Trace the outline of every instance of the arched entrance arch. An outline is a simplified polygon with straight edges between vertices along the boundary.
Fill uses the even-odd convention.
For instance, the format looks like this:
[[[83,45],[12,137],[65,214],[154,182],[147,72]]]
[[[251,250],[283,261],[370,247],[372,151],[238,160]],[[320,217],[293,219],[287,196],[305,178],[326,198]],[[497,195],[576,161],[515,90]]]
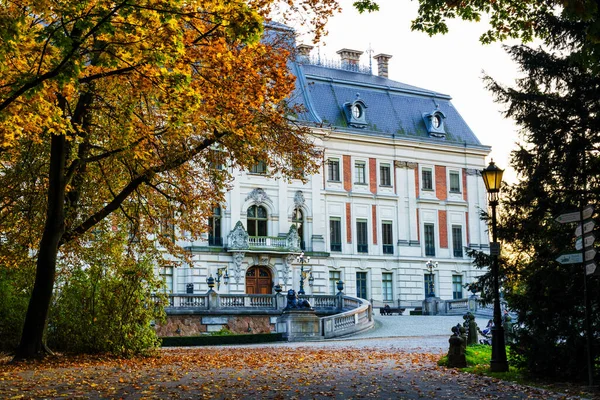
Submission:
[[[246,294],[271,294],[273,285],[272,274],[269,268],[264,266],[251,266],[246,272]]]

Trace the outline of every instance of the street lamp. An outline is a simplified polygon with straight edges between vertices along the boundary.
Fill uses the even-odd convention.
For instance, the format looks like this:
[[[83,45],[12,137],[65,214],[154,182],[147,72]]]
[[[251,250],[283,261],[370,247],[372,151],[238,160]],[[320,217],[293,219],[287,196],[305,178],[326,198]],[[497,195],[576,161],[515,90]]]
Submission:
[[[229,278],[227,271],[227,267],[222,267],[217,270],[216,276],[217,276],[215,280],[217,286],[217,290],[221,289],[220,288],[221,278],[223,278],[223,284],[228,285],[230,276]]]
[[[502,175],[504,171],[496,166],[492,160],[486,169],[480,171],[488,193],[488,201],[492,211],[492,241],[490,244],[490,253],[492,257],[492,273],[494,289],[494,305],[493,316],[494,324],[492,328],[492,353],[490,365],[492,372],[504,372],[508,371],[508,364],[506,354],[504,332],[501,320],[498,268],[498,259],[500,252],[500,246],[497,240],[497,232],[496,209],[498,203],[499,193],[502,183]]]
[[[301,254],[297,256],[296,260],[301,264],[300,279],[300,290],[298,291],[298,295],[303,295],[305,294],[304,287],[304,281],[305,277],[304,270],[304,263],[306,263],[310,262],[310,257],[305,256],[303,251]]]
[[[435,297],[434,278],[433,272],[434,268],[438,268],[438,262],[434,262],[430,259],[425,265],[428,270],[430,276],[429,287],[429,293],[427,297]]]

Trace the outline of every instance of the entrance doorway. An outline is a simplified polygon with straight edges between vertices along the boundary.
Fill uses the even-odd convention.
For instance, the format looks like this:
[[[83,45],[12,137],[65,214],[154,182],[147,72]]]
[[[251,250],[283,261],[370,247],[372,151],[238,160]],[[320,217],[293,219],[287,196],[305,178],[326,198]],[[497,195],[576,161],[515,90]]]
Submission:
[[[272,294],[272,278],[271,271],[267,267],[261,266],[253,266],[248,269],[246,275],[246,294]]]

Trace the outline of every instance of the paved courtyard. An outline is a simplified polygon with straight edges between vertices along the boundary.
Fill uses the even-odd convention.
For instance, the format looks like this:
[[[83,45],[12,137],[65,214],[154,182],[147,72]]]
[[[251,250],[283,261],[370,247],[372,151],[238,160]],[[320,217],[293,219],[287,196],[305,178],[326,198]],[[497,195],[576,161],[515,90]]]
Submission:
[[[462,317],[390,316],[375,316],[376,326],[370,331],[350,338],[304,343],[281,343],[240,346],[216,346],[196,348],[163,348],[157,356],[125,360],[94,356],[61,357],[40,363],[11,365],[5,357],[0,364],[0,398],[23,399],[233,399],[453,399],[583,399],[578,393],[558,393],[465,373],[437,366],[437,361],[447,350],[450,327],[462,321]]]

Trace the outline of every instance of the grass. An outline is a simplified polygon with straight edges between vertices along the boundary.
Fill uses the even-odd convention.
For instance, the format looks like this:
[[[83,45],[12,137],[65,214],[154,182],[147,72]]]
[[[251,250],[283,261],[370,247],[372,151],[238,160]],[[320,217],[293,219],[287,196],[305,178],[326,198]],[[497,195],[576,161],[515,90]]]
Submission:
[[[510,365],[509,361],[509,371],[505,372],[490,372],[491,346],[478,344],[480,345],[468,346],[466,349],[465,353],[467,364],[467,368],[460,368],[461,371],[474,374],[488,376],[504,380],[525,384],[531,383],[525,379],[523,371],[520,369]],[[438,365],[443,366],[447,366],[448,361],[447,356],[443,356],[438,362]]]

